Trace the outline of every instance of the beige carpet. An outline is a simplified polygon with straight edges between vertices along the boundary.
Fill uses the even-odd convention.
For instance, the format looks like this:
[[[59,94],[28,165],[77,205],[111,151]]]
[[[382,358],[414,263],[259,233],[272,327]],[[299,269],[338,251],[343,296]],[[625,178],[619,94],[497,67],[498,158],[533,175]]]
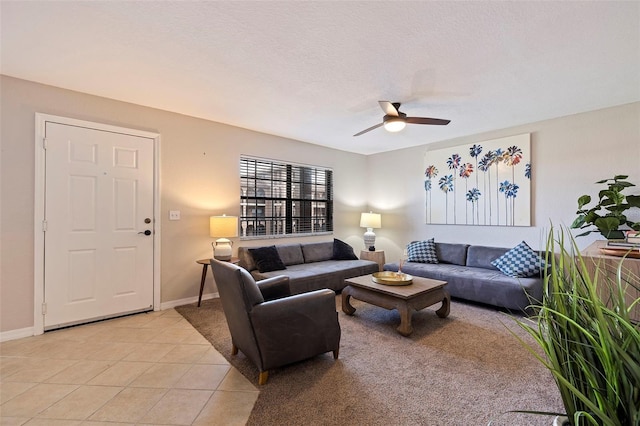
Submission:
[[[505,325],[524,336],[509,316],[489,308],[453,301],[449,318],[441,319],[434,314],[437,306],[415,313],[413,319],[414,333],[406,339],[395,332],[399,321],[399,314],[351,299],[357,310],[354,316],[348,316],[341,312],[338,296],[337,305],[342,332],[339,360],[334,361],[331,352],[294,365],[270,371],[269,382],[260,388],[261,392],[248,423],[252,425],[342,425],[346,424],[379,425],[485,425],[492,419],[495,425],[551,425],[552,417],[517,414],[500,414],[512,410],[563,411],[559,395],[551,376],[518,342],[508,331]],[[194,304],[175,308],[241,372],[257,386],[258,371],[241,353],[234,357],[230,355],[231,341],[219,299],[205,301],[200,309]]]

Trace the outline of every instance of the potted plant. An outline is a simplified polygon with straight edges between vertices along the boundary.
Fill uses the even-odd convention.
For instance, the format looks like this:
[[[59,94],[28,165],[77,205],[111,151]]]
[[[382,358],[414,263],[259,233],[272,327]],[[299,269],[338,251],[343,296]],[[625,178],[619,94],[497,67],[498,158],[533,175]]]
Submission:
[[[640,325],[633,323],[630,317],[630,311],[634,305],[640,304],[640,297],[629,306],[624,295],[630,286],[640,289],[640,278],[623,269],[621,260],[616,275],[604,273],[604,267],[598,264],[590,265],[595,259],[581,257],[573,237],[565,241],[563,230],[555,238],[553,227],[549,234],[546,245],[543,299],[534,306],[537,313],[532,319],[516,319],[517,324],[535,339],[534,347],[513,333],[552,374],[559,389],[566,413],[535,413],[537,414],[566,415],[570,425],[587,425],[640,426]]]
[[[595,184],[604,184],[608,187],[599,191],[597,204],[592,207],[586,207],[593,199],[588,195],[583,195],[578,198],[578,216],[570,226],[575,229],[582,229],[592,226],[597,227],[576,236],[583,236],[598,230],[606,239],[624,239],[623,229],[633,229],[640,232],[640,222],[631,222],[624,213],[629,209],[640,207],[640,195],[626,195],[622,193],[625,189],[636,185],[626,181],[628,175],[617,175],[612,178],[599,181]]]

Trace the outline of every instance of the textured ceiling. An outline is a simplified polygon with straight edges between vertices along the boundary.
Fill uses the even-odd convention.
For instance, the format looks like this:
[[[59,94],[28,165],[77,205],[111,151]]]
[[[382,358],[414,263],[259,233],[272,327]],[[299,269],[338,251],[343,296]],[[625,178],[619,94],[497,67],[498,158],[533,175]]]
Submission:
[[[553,2],[398,2],[216,1],[200,2],[66,1],[1,1],[1,74],[180,113],[343,150],[366,154],[388,151],[636,101],[640,101],[640,1]],[[381,121],[383,115],[377,100],[400,101],[407,115],[451,119],[449,126],[408,125],[402,133],[389,133],[380,128],[358,137],[352,135]]]

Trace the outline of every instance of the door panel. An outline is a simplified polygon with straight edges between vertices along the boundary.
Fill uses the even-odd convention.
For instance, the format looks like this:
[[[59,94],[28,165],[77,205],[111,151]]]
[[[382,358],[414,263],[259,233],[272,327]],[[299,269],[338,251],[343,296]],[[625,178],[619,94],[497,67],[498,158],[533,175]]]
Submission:
[[[70,125],[46,122],[45,219],[48,227],[45,234],[44,299],[46,306],[44,328],[51,329],[70,324],[153,308],[153,233],[148,236],[143,233],[146,229],[153,230],[153,224],[145,224],[145,218],[153,218],[153,139]]]

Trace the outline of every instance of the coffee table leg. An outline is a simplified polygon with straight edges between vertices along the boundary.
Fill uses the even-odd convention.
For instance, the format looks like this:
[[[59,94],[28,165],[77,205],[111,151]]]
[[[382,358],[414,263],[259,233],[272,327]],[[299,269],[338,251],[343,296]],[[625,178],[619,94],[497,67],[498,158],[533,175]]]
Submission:
[[[441,318],[445,318],[449,315],[450,311],[450,296],[448,292],[444,292],[445,297],[442,301],[442,305],[436,312],[437,316]]]
[[[342,311],[348,315],[353,315],[354,312],[355,314],[356,309],[349,303],[351,296],[350,292],[351,288],[352,287],[346,286],[342,291],[341,297],[342,299]]]
[[[405,303],[400,303],[397,307],[401,320],[400,326],[396,329],[400,334],[404,336],[408,336],[413,332],[412,323],[412,317],[413,309],[409,305]]]

